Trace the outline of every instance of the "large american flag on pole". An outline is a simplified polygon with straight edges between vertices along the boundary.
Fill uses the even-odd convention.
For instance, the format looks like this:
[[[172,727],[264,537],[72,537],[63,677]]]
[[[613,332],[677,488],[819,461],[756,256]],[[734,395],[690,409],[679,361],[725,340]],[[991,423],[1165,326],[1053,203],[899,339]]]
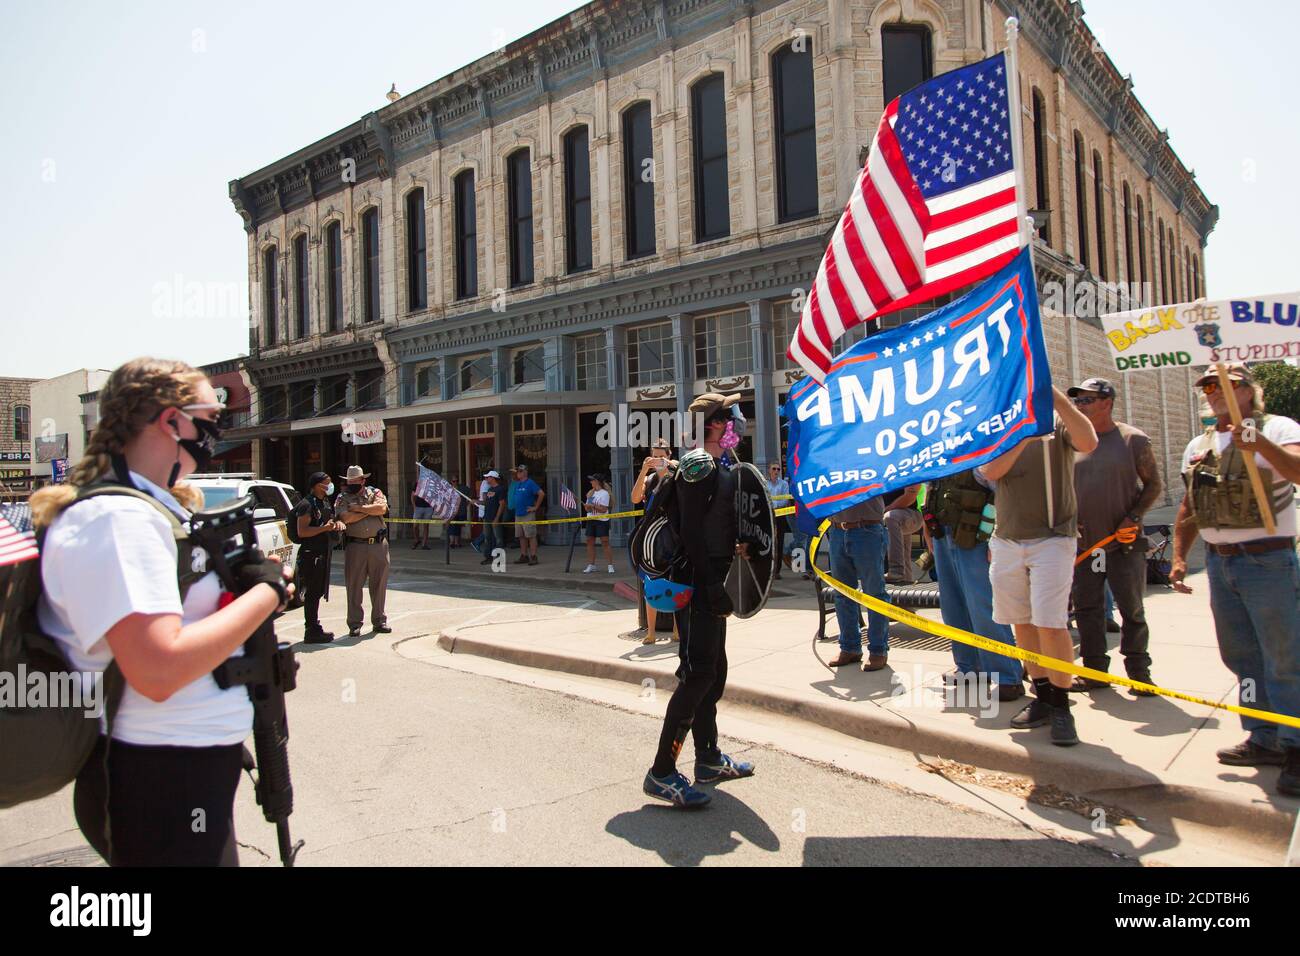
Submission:
[[[0,503],[0,567],[15,564],[38,556],[38,550],[29,507],[26,503]]]
[[[1006,264],[1022,246],[1020,200],[1012,139],[1020,126],[1012,120],[1016,93],[1008,84],[1007,54],[1003,53],[933,78],[893,100],[885,109],[866,163],[827,248],[786,354],[822,383],[835,355],[835,343],[848,328],[888,312],[923,302],[986,277]]]

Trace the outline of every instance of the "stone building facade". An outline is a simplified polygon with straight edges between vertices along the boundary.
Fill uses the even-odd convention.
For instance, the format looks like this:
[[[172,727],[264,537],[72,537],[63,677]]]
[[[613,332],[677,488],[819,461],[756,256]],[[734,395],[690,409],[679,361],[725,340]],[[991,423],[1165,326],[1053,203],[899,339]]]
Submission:
[[[30,485],[31,459],[31,387],[38,379],[2,377],[0,381],[0,501],[6,492],[15,497],[24,497]]]
[[[779,404],[800,373],[784,355],[793,324],[887,100],[910,84],[1001,50],[1007,13],[1021,17],[1020,89],[1030,203],[1044,224],[1035,248],[1054,378],[1062,383],[1111,370],[1096,314],[1136,302],[1175,302],[1204,292],[1204,242],[1218,214],[1080,18],[1080,6],[1060,0],[598,0],[230,185],[230,195],[247,231],[250,286],[249,423],[230,438],[251,441],[253,470],[301,485],[314,462],[335,473],[357,461],[404,503],[417,456],[462,477],[524,461],[543,473],[550,501],[594,469],[612,473],[616,503],[626,503],[641,448],[597,442],[600,412],[683,412],[694,391],[742,390],[752,427],[742,452],[761,464],[782,457]],[[1152,434],[1171,477],[1197,414],[1187,370],[1117,374],[1123,417]],[[350,436],[383,432],[381,442],[349,445]]]

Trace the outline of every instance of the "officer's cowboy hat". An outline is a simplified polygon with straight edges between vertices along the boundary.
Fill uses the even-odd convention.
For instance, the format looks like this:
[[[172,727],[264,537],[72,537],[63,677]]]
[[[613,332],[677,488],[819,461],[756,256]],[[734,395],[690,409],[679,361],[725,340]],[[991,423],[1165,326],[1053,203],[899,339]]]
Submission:
[[[353,465],[348,467],[346,475],[344,477],[346,481],[350,481],[358,479],[364,479],[370,477],[370,473],[364,472],[360,466]]]

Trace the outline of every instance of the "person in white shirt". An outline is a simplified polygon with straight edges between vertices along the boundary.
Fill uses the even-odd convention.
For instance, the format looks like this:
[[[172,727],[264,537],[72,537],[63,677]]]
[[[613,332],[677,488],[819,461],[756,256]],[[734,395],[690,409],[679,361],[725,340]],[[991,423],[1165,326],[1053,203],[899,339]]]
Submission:
[[[245,686],[219,689],[212,670],[242,651],[243,642],[293,595],[288,572],[274,561],[247,562],[238,571],[241,593],[226,604],[217,574],[205,573],[190,585],[182,601],[178,579],[178,550],[170,521],[149,502],[121,495],[99,496],[70,505],[79,488],[106,480],[131,485],[156,499],[184,523],[202,503],[201,492],[177,482],[207,465],[220,434],[215,424],[222,407],[205,375],[184,363],[143,358],[126,363],[111,374],[99,396],[100,419],[88,443],[85,457],[71,469],[67,483],[39,490],[30,498],[34,523],[45,530],[41,553],[43,593],[36,609],[41,629],[58,643],[72,666],[79,671],[102,672],[115,661],[126,683],[111,729],[111,743],[102,736],[75,782],[74,809],[81,832],[110,865],[238,865],[233,823],[233,804],[242,766],[243,743],[252,729],[253,709]]]
[[[1265,413],[1263,393],[1246,366],[1235,362],[1226,368],[1232,394],[1225,395],[1214,367],[1197,381],[1217,422],[1187,445],[1181,466],[1187,489],[1176,519],[1170,581],[1177,592],[1189,593],[1186,558],[1198,531],[1205,542],[1210,604],[1222,660],[1238,678],[1241,705],[1300,718],[1300,569],[1296,554],[1297,516],[1294,487],[1300,480],[1300,424],[1287,417]],[[1284,795],[1300,796],[1300,729],[1242,715],[1242,725],[1249,735],[1243,743],[1217,751],[1219,762],[1233,766],[1282,766],[1275,788]],[[1262,506],[1252,490],[1245,455],[1253,454],[1264,492]],[[1228,402],[1236,402],[1244,423],[1233,425]],[[1264,523],[1264,507],[1273,515],[1274,529],[1270,534]]]
[[[612,562],[612,555],[609,540],[609,518],[611,495],[601,476],[597,474],[592,474],[587,476],[591,486],[584,502],[584,508],[589,516],[586,522],[586,544],[588,563],[582,573],[591,573],[596,570],[595,557],[595,548],[597,538],[602,541],[608,573],[613,574],[616,570]]]

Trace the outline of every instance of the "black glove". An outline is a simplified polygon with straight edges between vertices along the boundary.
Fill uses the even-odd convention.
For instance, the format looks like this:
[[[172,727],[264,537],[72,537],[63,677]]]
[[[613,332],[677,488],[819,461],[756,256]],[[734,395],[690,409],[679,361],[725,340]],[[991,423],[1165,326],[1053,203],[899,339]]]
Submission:
[[[730,596],[721,582],[715,582],[707,586],[708,603],[710,611],[717,616],[722,617],[728,616],[734,612],[734,606]]]
[[[279,562],[263,556],[256,559],[243,562],[234,572],[235,594],[242,595],[257,585],[265,583],[271,586],[277,591],[282,605],[288,603],[289,597],[287,583],[284,577],[284,566]]]

